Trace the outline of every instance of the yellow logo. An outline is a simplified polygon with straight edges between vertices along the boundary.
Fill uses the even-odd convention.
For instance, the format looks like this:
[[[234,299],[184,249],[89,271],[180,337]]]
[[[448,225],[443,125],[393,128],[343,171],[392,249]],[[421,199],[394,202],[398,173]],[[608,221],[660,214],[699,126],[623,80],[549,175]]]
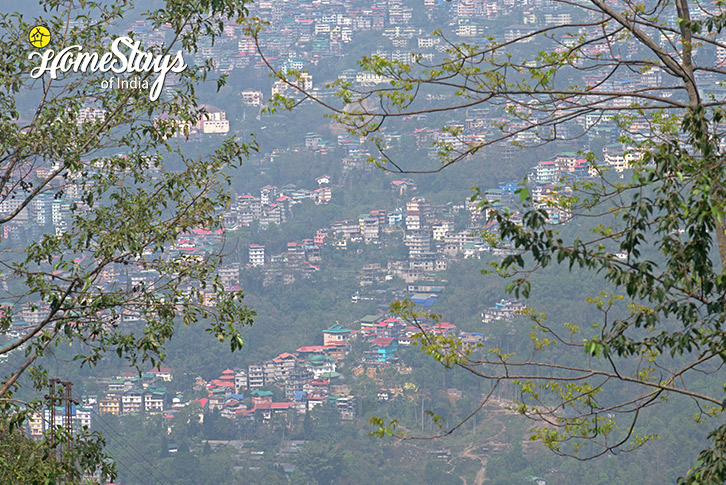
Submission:
[[[49,30],[46,26],[42,25],[37,25],[30,30],[29,36],[29,40],[32,45],[37,48],[42,48],[48,45],[50,41],[51,35]]]

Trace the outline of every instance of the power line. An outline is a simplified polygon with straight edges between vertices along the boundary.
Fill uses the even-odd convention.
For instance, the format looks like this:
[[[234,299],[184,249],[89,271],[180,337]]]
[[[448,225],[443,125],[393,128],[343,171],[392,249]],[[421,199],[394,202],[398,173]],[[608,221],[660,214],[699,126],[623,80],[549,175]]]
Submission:
[[[105,428],[113,431],[119,436],[117,438],[110,434],[107,435],[122,448],[129,457],[135,459],[147,472],[155,480],[159,479],[155,475],[154,471],[165,481],[170,484],[173,485],[173,481],[169,478],[149,461],[144,454],[139,451],[124,438],[122,434],[111,425],[100,417],[100,416],[94,409],[93,413],[99,422],[103,423]],[[131,473],[140,483],[146,483],[146,481],[140,479],[135,474]],[[141,462],[139,458],[149,464],[148,467]],[[129,467],[125,466],[129,472]],[[119,463],[121,462],[116,458]]]
[[[103,424],[105,428],[111,430],[118,435],[119,440],[111,434],[107,435],[122,447],[126,449],[126,453],[132,458],[136,459],[138,463],[142,463],[139,458],[147,463],[149,467],[142,465],[155,480],[159,478],[154,476],[154,471],[163,478],[163,481],[173,485],[173,481],[169,478],[150,461],[148,459],[144,454],[139,451],[124,438],[122,433],[115,429],[113,426],[103,419],[99,413],[92,409],[92,412],[98,421]],[[132,473],[131,474],[142,483],[146,482],[140,479]],[[131,450],[138,456],[133,456],[133,454],[128,451]]]
[[[116,462],[125,468],[129,475],[130,475],[140,483],[144,483],[144,480],[140,478],[133,472],[131,468],[116,457],[112,457]]]
[[[80,405],[80,401],[73,398],[72,385],[72,381],[63,381],[57,378],[49,379],[49,386],[50,394],[45,396],[50,405],[49,414],[50,419],[46,419],[42,413],[39,413],[42,420],[48,423],[49,429],[53,429],[56,425],[56,401],[60,401],[65,404],[64,408],[63,427],[69,439],[73,434],[73,419],[72,404]],[[126,469],[130,475],[141,483],[146,482],[134,473],[132,469],[120,460],[115,460]],[[64,397],[56,397],[56,384],[60,384],[64,390]]]
[[[144,454],[139,451],[123,437],[123,435],[111,425],[100,417],[100,415],[94,411],[97,417],[104,425],[108,429],[110,429],[115,432],[123,443],[137,455],[136,459],[140,458],[150,466],[148,467],[142,464],[149,472],[152,477],[154,476],[155,472],[166,482],[173,485],[173,481],[169,478],[150,461]],[[116,440],[118,444],[120,441]],[[109,436],[113,439],[113,436]],[[129,455],[133,457],[131,453]],[[159,478],[154,477],[155,479]]]

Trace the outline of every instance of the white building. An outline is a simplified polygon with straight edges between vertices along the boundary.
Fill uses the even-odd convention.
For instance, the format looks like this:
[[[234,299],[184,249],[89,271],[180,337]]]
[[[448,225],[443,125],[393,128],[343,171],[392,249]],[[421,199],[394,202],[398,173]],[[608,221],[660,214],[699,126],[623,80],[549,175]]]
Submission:
[[[202,106],[207,112],[200,115],[197,127],[203,134],[214,134],[229,133],[229,122],[226,118],[226,112],[218,108],[207,105]]]
[[[437,241],[444,241],[446,234],[450,233],[452,228],[449,222],[444,221],[433,224],[432,228],[433,230],[433,239]]]
[[[251,106],[261,106],[263,99],[263,92],[249,89],[241,92],[242,102],[244,105]]]
[[[133,390],[127,392],[123,394],[122,399],[122,414],[129,414],[138,413],[142,410],[143,406],[143,394],[138,391]]]
[[[249,247],[249,264],[252,266],[263,266],[265,263],[265,246],[256,244],[251,244]]]

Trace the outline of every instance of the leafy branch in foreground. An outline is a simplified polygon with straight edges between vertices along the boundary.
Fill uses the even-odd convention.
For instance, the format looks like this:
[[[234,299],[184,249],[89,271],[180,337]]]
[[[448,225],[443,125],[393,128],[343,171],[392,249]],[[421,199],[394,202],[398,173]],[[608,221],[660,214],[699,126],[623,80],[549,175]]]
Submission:
[[[3,368],[0,424],[10,438],[18,431],[14,428],[38,403],[24,407],[11,399],[26,372],[39,390],[48,377],[38,363],[51,347],[68,342],[81,365],[95,365],[111,351],[136,368],[158,365],[164,357],[164,345],[174,334],[176,324],[203,322],[212,335],[237,351],[243,344],[239,328],[252,323],[255,312],[242,303],[243,291],[226,291],[217,275],[224,235],[220,209],[229,204],[230,175],[258,144],[227,138],[205,157],[190,157],[185,146],[190,127],[207,114],[196,98],[196,86],[208,80],[214,66],[210,60],[177,72],[158,99],[149,92],[158,73],[151,69],[135,72],[136,87],[109,86],[105,73],[74,69],[56,76],[46,73],[36,80],[30,77],[38,51],[26,40],[33,25],[44,24],[52,34],[48,48],[57,51],[77,45],[85,52],[108,53],[111,39],[124,34],[118,27],[133,7],[128,3],[108,5],[71,1],[42,1],[47,16],[29,20],[19,13],[0,13],[0,47],[4,50],[0,82],[0,227],[8,238],[0,240],[0,356],[11,357]],[[162,57],[178,51],[196,53],[201,39],[212,42],[223,33],[224,21],[238,21],[248,13],[243,2],[168,0],[162,8],[141,14],[151,30],[157,30],[158,45],[142,45],[143,50]],[[100,467],[104,474],[113,473],[105,464],[99,439],[85,440],[68,436],[56,439],[76,454],[63,459],[59,469],[49,460],[33,474],[12,481],[76,480]],[[221,234],[212,249],[190,253],[181,249],[178,242],[193,231]],[[52,224],[39,222],[29,215],[52,213]],[[67,479],[68,466],[80,473]],[[57,446],[45,439],[46,451]],[[30,450],[18,437],[17,447]],[[224,77],[216,80],[218,89],[224,82]]]

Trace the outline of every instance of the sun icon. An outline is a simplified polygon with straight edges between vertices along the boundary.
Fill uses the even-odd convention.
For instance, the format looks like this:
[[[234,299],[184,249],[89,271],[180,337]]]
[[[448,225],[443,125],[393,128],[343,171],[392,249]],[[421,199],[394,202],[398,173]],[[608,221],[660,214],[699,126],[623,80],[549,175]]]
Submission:
[[[49,29],[43,25],[37,25],[32,28],[29,34],[29,40],[32,45],[37,48],[42,48],[48,45],[51,37]]]

